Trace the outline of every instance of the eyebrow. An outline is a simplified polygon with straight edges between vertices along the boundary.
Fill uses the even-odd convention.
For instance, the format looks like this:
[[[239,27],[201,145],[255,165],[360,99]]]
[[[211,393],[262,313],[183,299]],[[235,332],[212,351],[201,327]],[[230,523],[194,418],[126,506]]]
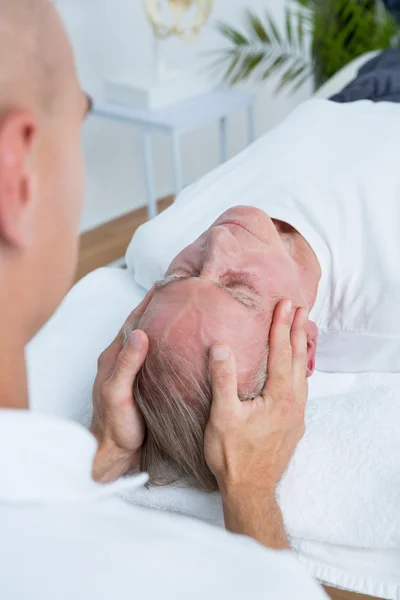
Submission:
[[[214,281],[214,285],[218,288],[230,294],[232,298],[244,306],[248,308],[256,309],[259,308],[258,303],[253,300],[249,295],[243,292],[234,289],[228,288],[219,283],[215,282]],[[157,283],[155,287],[156,290],[164,289],[172,284],[180,281],[184,281],[192,279],[199,279],[188,275],[187,276],[177,275],[172,274]]]

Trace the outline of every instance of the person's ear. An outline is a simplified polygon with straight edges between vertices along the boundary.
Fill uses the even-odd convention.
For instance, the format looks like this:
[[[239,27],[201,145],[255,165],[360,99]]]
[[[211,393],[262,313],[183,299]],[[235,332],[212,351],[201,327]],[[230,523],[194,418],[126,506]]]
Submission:
[[[7,244],[15,248],[27,248],[33,243],[34,235],[35,181],[30,168],[32,156],[32,147],[36,139],[38,126],[34,115],[27,111],[15,110],[0,118],[0,238]]]
[[[307,368],[307,377],[309,377],[314,373],[315,367],[315,357],[317,345],[318,333],[318,328],[316,324],[309,320],[306,326],[307,338],[307,361],[308,359]]]

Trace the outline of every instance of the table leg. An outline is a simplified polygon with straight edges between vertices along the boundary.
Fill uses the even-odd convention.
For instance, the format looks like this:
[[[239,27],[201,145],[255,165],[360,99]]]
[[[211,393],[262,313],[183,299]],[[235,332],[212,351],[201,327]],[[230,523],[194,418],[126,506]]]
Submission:
[[[149,219],[154,218],[157,214],[157,206],[155,186],[154,175],[154,166],[152,153],[151,132],[144,128],[142,132],[143,147],[145,166],[145,172],[147,192],[148,214]]]
[[[249,106],[248,109],[248,126],[249,144],[252,144],[255,140],[255,105],[253,101]]]
[[[181,156],[180,143],[180,136],[178,132],[172,132],[172,145],[173,165],[174,181],[175,191],[176,197],[183,188],[182,162]]]
[[[227,128],[227,118],[223,116],[220,120],[220,160],[221,164],[227,161],[228,157],[228,151]]]

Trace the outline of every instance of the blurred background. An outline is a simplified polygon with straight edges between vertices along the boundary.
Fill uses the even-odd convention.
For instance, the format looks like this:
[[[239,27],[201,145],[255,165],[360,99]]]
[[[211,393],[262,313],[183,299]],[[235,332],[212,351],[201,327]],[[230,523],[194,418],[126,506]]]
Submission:
[[[73,42],[79,74],[84,88],[94,98],[102,97],[104,81],[116,73],[134,69],[153,68],[153,33],[140,0],[58,0],[57,4]],[[140,132],[133,127],[93,118],[89,119],[84,132],[84,142],[87,170],[87,194],[81,230],[87,230],[145,204],[146,200]],[[243,18],[243,11],[250,6],[262,12],[268,6],[277,19],[283,19],[283,0],[216,0],[210,20],[194,44],[184,44],[179,38],[163,41],[163,51],[170,64],[180,66],[191,64],[193,58],[209,50],[225,46],[226,42],[212,25],[214,20],[228,20],[232,25],[239,26]],[[185,183],[191,182],[218,165],[217,123],[185,135],[182,141],[183,175]],[[299,102],[310,94],[312,85],[289,97],[272,95],[274,84],[268,81],[257,97],[256,123],[258,135],[277,123]],[[157,196],[162,197],[170,194],[173,188],[169,140],[156,133],[153,138],[157,181]],[[229,125],[229,150],[232,155],[245,147],[247,139],[245,115],[233,115]]]
[[[255,132],[256,138],[278,123],[298,104],[311,96],[314,90],[353,58],[366,52],[399,45],[398,27],[394,18],[400,13],[400,0],[296,0],[209,0],[212,11],[195,40],[190,44],[173,35],[159,42],[158,51],[162,61],[171,69],[182,73],[199,68],[217,83],[226,76],[226,84],[240,85],[255,92]],[[82,87],[97,101],[104,100],[105,83],[120,73],[154,72],[155,67],[155,31],[150,22],[149,11],[168,21],[173,5],[192,14],[199,0],[55,0],[72,40]],[[84,128],[84,147],[87,170],[86,198],[81,228],[82,233],[92,231],[147,204],[144,155],[140,128],[121,122],[90,116]],[[191,183],[218,165],[220,157],[218,121],[210,122],[181,136],[183,185]],[[170,139],[161,133],[151,132],[153,150],[156,198],[165,198],[173,193],[174,187]],[[230,116],[227,125],[228,152],[231,157],[248,144],[248,123],[246,111],[237,111]],[[82,273],[115,259],[119,249],[83,269]],[[93,235],[83,239],[83,246],[93,244]],[[102,228],[98,237],[105,237],[107,230]],[[140,220],[146,218],[142,210]],[[280,84],[283,89],[275,93]]]

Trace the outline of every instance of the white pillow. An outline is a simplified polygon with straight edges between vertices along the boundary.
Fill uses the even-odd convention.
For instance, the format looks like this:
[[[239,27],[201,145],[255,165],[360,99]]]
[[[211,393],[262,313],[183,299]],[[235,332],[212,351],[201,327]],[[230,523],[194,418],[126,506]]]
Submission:
[[[111,268],[102,268],[91,273],[73,287],[55,314],[27,347],[27,360],[31,408],[53,415],[69,418],[86,426],[90,423],[92,411],[91,402],[93,384],[97,371],[97,358],[115,337],[130,313],[144,297],[145,291],[137,285],[126,270]]]

